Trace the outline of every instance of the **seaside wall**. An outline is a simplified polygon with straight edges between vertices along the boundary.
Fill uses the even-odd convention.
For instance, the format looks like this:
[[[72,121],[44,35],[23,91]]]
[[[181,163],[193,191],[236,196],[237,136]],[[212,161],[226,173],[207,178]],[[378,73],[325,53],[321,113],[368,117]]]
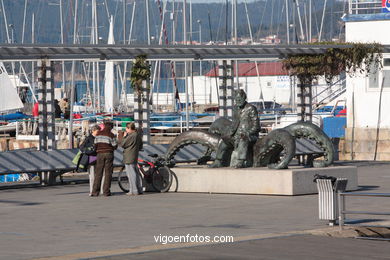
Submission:
[[[377,136],[377,129],[373,128],[355,128],[354,134],[352,128],[346,128],[346,136],[345,140],[341,140],[339,146],[339,156],[340,160],[374,160],[376,152],[376,161],[390,161],[390,129],[388,128],[379,130],[378,139]],[[352,139],[352,134],[354,136]]]
[[[14,138],[1,138],[0,141],[0,152],[4,152],[5,151],[21,149],[36,148],[38,147],[38,141],[19,141]]]

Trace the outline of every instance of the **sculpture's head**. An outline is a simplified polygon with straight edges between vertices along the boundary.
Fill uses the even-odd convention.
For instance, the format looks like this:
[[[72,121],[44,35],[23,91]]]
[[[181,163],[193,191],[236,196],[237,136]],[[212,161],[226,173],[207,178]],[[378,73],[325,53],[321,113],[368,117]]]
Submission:
[[[246,94],[244,90],[241,89],[237,91],[235,98],[235,103],[239,108],[243,108],[245,106],[246,102],[247,95]]]

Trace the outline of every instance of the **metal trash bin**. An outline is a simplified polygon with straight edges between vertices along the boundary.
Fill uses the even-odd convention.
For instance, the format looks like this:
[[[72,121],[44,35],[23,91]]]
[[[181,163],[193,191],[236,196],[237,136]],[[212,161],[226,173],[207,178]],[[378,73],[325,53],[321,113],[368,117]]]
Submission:
[[[348,180],[349,179],[343,178],[338,178],[325,176],[315,177],[314,181],[317,183],[318,194],[319,210],[319,219],[324,220],[329,220],[329,225],[332,226],[336,223],[336,221],[339,217],[337,194],[339,192],[345,192]]]

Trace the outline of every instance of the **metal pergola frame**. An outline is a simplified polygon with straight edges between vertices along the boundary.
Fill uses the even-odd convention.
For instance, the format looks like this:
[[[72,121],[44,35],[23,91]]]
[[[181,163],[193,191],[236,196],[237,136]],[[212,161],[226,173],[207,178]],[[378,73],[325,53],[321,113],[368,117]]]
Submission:
[[[164,46],[158,45],[122,45],[118,44],[114,45],[104,44],[73,45],[51,44],[0,44],[0,61],[6,62],[25,61],[36,61],[43,62],[42,72],[45,77],[39,78],[42,84],[41,91],[45,92],[43,96],[48,95],[49,99],[38,100],[42,105],[47,102],[52,106],[53,101],[52,86],[51,82],[52,68],[53,61],[85,61],[90,62],[96,61],[100,62],[109,61],[129,61],[134,59],[140,55],[145,55],[149,61],[159,60],[176,61],[184,61],[186,62],[204,60],[212,61],[219,60],[230,60],[255,61],[269,59],[283,59],[289,55],[308,54],[321,54],[330,48],[347,48],[353,46],[348,44],[337,44],[315,45],[311,44],[283,45],[247,45],[243,46],[239,45],[168,45]],[[390,53],[390,45],[383,45],[383,53]],[[42,127],[47,125],[47,118],[40,116]],[[51,118],[54,110],[51,106],[49,110]],[[69,129],[70,133],[72,130],[72,117]],[[48,66],[50,72],[46,75],[46,66]],[[50,84],[46,91],[46,83]],[[189,117],[187,109],[187,111],[187,122]],[[188,91],[186,94],[188,100]]]
[[[342,45],[338,44],[320,45],[305,44],[293,45],[248,45],[244,46],[238,45],[171,45],[167,46],[155,45],[110,45],[106,44],[90,45],[71,45],[49,44],[0,44],[0,60],[5,61],[33,61],[41,59],[46,59],[54,61],[62,60],[97,61],[111,60],[115,61],[126,60],[132,60],[137,56],[142,54],[146,55],[148,60],[168,60],[172,61],[211,60],[258,60],[283,58],[292,54],[319,54],[323,53],[330,48],[348,48],[352,45]],[[390,45],[384,45],[384,52],[390,53]]]

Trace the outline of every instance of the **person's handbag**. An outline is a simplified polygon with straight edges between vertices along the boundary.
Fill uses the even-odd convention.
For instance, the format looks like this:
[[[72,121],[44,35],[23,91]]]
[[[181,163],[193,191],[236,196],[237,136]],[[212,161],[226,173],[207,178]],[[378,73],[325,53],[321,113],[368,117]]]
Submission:
[[[75,156],[72,161],[73,164],[78,165],[80,160],[81,155],[82,157],[82,153],[83,152],[79,151],[78,152]]]
[[[87,154],[83,153],[82,154],[78,164],[78,168],[84,169],[84,170],[88,167],[89,163],[89,156]]]
[[[89,158],[89,164],[95,164],[97,159],[97,156],[90,155]]]

